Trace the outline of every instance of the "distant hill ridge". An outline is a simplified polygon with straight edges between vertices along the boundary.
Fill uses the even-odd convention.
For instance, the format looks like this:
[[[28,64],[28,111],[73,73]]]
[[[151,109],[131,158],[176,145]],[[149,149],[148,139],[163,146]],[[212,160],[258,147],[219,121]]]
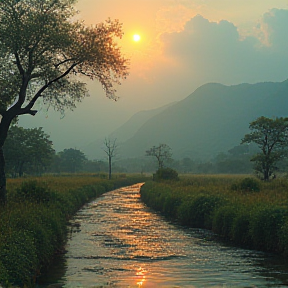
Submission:
[[[209,83],[202,86],[197,89],[185,99],[167,107],[155,115],[150,117],[137,131],[132,134],[130,139],[126,136],[126,140],[121,146],[119,153],[120,158],[131,158],[145,155],[146,150],[152,146],[161,143],[166,143],[171,147],[175,158],[189,157],[206,160],[216,155],[221,152],[226,152],[235,146],[240,144],[241,140],[245,134],[249,132],[249,123],[257,118],[261,116],[274,117],[288,116],[288,80],[281,82],[267,82],[252,84],[243,84],[228,86],[217,83]]]

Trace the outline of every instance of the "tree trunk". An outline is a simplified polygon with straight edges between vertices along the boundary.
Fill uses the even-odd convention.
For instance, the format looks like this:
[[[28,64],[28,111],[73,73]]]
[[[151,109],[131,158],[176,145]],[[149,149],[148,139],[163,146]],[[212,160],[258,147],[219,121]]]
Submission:
[[[109,181],[111,178],[112,170],[111,165],[112,167],[112,160],[110,156],[109,157],[109,173],[108,177]]]
[[[16,108],[12,110],[14,111],[7,111],[1,114],[2,118],[0,118],[0,204],[4,205],[6,202],[7,193],[6,188],[6,184],[5,165],[5,161],[3,149],[4,144],[8,134],[8,131],[12,121],[18,114],[17,111],[18,111]]]
[[[269,175],[270,177],[269,172],[270,172],[268,167],[265,167],[264,172],[264,181],[268,181],[269,179]]]
[[[22,161],[19,166],[19,170],[18,173],[19,177],[22,177],[23,175],[23,171],[24,161]]]
[[[6,183],[5,166],[5,161],[4,156],[3,149],[4,148],[0,147],[0,205],[5,205],[6,201],[6,193],[7,195],[6,187]]]

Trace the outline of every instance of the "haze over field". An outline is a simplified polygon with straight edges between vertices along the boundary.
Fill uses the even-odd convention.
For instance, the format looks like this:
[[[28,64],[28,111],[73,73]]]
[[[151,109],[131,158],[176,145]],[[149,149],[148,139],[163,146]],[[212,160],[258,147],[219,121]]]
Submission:
[[[123,85],[117,88],[120,99],[116,102],[106,99],[100,84],[96,82],[88,83],[91,97],[86,99],[72,112],[68,111],[62,120],[59,114],[52,111],[46,112],[46,108],[38,104],[39,113],[34,117],[28,116],[20,116],[20,125],[27,127],[43,126],[46,132],[50,134],[56,149],[61,150],[65,148],[81,148],[98,139],[103,139],[119,127],[138,111],[158,108],[173,102],[182,100],[204,83],[217,82],[227,85],[271,81],[281,82],[288,78],[288,0],[205,0],[121,0],[79,0],[77,7],[80,11],[79,18],[84,20],[87,25],[93,25],[110,17],[123,23],[124,37],[119,43],[125,55],[131,59],[130,75]],[[133,34],[138,34],[142,39],[137,42],[133,41]]]

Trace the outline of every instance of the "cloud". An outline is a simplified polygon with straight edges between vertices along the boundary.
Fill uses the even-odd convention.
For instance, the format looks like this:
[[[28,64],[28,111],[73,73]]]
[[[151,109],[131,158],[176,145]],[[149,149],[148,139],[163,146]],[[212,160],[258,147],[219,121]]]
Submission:
[[[265,13],[262,20],[260,29],[261,29],[263,33],[266,37],[267,42],[272,46],[270,47],[274,50],[279,52],[282,51],[282,52],[287,51],[288,45],[288,36],[287,32],[288,22],[288,10],[278,9],[271,9],[269,12]]]
[[[254,36],[244,37],[239,35],[237,27],[233,23],[223,20],[219,22],[212,22],[199,15],[192,18],[186,25],[183,31],[162,35],[166,57],[176,59],[182,64],[182,68],[191,76],[191,81],[195,81],[200,83],[213,82],[220,82],[226,84],[235,84],[245,82],[252,83],[262,81],[281,81],[288,78],[288,35],[286,30],[288,26],[288,10],[273,9],[264,15],[262,20],[258,28],[262,34],[266,36],[269,41],[269,45],[264,45],[258,37]]]

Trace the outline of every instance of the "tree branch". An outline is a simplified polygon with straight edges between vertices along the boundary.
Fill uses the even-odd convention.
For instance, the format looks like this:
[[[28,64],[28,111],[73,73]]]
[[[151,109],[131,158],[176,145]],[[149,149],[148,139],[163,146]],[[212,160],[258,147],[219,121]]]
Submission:
[[[35,95],[31,100],[28,105],[24,108],[22,110],[26,112],[22,114],[30,114],[31,109],[34,105],[35,103],[44,91],[55,82],[56,82],[68,75],[74,67],[78,65],[80,63],[75,63],[69,67],[64,73],[50,81],[41,88]]]

